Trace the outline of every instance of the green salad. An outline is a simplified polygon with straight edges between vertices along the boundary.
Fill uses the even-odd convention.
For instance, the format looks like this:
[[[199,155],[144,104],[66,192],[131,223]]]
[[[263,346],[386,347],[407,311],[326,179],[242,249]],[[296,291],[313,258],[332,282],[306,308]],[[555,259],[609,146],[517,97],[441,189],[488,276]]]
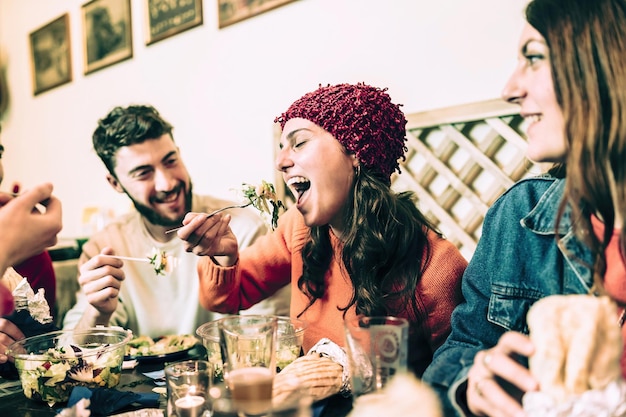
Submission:
[[[126,346],[126,355],[132,358],[140,357],[159,356],[179,352],[190,349],[198,343],[198,339],[192,335],[167,335],[155,340],[148,336],[140,336],[130,340]]]
[[[218,342],[210,342],[205,340],[204,344],[207,354],[207,360],[213,365],[214,373],[214,382],[224,382],[224,375],[222,358],[221,353],[220,346]]]
[[[257,186],[245,183],[242,184],[243,188],[243,196],[258,210],[263,214],[268,216],[271,223],[272,229],[276,229],[280,208],[284,209],[285,207],[282,201],[277,198],[274,185],[263,180],[261,184]]]
[[[27,398],[52,403],[63,402],[67,401],[73,387],[78,385],[92,388],[101,387],[111,388],[119,384],[123,357],[123,349],[116,349],[109,351],[103,350],[103,345],[80,347],[73,345],[67,345],[48,349],[44,354],[21,355],[15,358],[15,365],[20,375],[24,393]]]
[[[276,353],[276,362],[277,372],[279,372],[296,359],[300,356],[300,346],[289,343],[279,343]]]

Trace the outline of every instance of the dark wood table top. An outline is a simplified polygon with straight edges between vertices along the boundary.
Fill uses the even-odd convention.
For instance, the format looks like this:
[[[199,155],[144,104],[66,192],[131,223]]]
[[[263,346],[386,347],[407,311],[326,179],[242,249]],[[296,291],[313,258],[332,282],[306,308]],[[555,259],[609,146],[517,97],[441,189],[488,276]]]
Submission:
[[[2,390],[0,398],[0,416],[5,417],[50,417],[55,416],[66,404],[55,404],[52,408],[45,403],[25,398],[20,385],[12,389],[13,393],[9,393],[9,389]],[[151,361],[147,362],[140,362],[133,370],[123,370],[120,382],[115,389],[122,391],[128,391],[138,393],[150,393],[157,386],[152,379],[144,375],[144,373],[155,371],[163,369],[166,363],[162,361]],[[189,351],[184,357],[177,357],[176,360],[199,359],[201,358],[206,359],[206,352],[203,347],[199,346]],[[158,408],[166,410],[166,396],[163,395],[159,397]],[[131,411],[140,408],[130,406],[116,412]],[[0,387],[11,384],[0,378]]]
[[[13,388],[1,388],[12,384],[0,378],[0,417],[54,417],[66,404],[57,404],[51,407],[45,403],[32,400],[25,397],[18,382],[13,382]],[[143,374],[163,369],[166,363],[159,361],[154,362],[140,362],[133,370],[123,370],[120,382],[116,389],[122,391],[127,391],[139,393],[151,393],[157,386],[152,379]],[[314,408],[316,417],[345,417],[351,409],[351,400],[337,395],[317,404]],[[189,351],[185,357],[177,357],[175,361],[191,359],[206,359],[206,352],[201,345]],[[158,408],[166,411],[166,396],[162,394],[159,398]],[[141,408],[130,406],[115,413],[135,410]]]

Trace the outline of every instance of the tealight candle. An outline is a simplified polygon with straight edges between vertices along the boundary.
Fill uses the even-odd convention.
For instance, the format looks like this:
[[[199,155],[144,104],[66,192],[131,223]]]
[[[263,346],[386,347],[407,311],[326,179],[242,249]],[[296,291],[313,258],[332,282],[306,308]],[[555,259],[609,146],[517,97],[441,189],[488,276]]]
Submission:
[[[205,398],[198,396],[191,395],[189,396],[181,397],[175,401],[175,405],[176,411],[178,417],[202,417],[205,410]]]

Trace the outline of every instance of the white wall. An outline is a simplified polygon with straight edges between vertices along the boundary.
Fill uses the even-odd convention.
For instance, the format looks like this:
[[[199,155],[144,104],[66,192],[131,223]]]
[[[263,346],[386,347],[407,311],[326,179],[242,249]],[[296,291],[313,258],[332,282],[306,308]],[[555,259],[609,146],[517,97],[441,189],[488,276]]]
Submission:
[[[523,8],[527,0],[301,0],[222,29],[217,28],[217,0],[204,0],[204,25],[146,47],[144,29],[145,0],[132,0],[133,58],[88,75],[83,74],[81,5],[87,0],[0,0],[0,47],[8,60],[8,79],[11,90],[10,108],[2,123],[2,143],[6,146],[4,190],[17,180],[25,187],[51,180],[64,205],[64,227],[61,237],[81,236],[83,208],[94,205],[120,213],[129,207],[129,201],[112,190],[104,178],[105,170],[91,147],[91,136],[97,121],[116,105],[151,103],[175,126],[175,136],[190,171],[197,191],[228,197],[243,182],[274,181],[272,120],[292,102],[320,84],[363,81],[381,87],[389,87],[390,96],[408,113],[497,97],[515,62],[517,39],[523,23]],[[70,13],[73,82],[33,97],[32,90],[29,33],[66,12]]]

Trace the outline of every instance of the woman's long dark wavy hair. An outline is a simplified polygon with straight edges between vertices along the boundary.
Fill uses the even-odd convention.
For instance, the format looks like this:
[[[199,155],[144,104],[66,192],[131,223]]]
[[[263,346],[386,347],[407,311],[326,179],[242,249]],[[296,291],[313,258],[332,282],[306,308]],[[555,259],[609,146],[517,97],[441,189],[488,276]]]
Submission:
[[[567,203],[573,210],[574,226],[578,236],[591,248],[594,256],[594,288],[603,292],[603,277],[606,270],[605,250],[612,236],[617,212],[626,220],[626,1],[620,0],[533,0],[526,8],[526,19],[545,39],[549,48],[556,98],[562,110],[565,124],[565,135],[568,147],[565,196],[559,212],[559,222],[563,215]],[[592,212],[599,216],[605,224],[604,236],[598,240],[589,219]],[[621,225],[620,248],[622,255],[626,254],[626,225]],[[611,190],[611,178],[615,184],[615,200]]]
[[[337,307],[345,312],[354,305],[358,314],[375,315],[394,315],[406,306],[411,307],[416,320],[424,319],[415,290],[430,259],[431,251],[427,235],[429,230],[435,229],[416,206],[415,197],[412,192],[395,193],[390,189],[387,179],[362,168],[356,176],[353,192],[348,202],[344,220],[346,226],[343,235],[342,260],[354,289],[349,305]],[[329,268],[333,255],[329,234],[329,225],[311,228],[310,240],[305,244],[302,254],[304,265],[302,276],[298,279],[298,286],[310,299],[307,309],[325,293],[325,276]]]

